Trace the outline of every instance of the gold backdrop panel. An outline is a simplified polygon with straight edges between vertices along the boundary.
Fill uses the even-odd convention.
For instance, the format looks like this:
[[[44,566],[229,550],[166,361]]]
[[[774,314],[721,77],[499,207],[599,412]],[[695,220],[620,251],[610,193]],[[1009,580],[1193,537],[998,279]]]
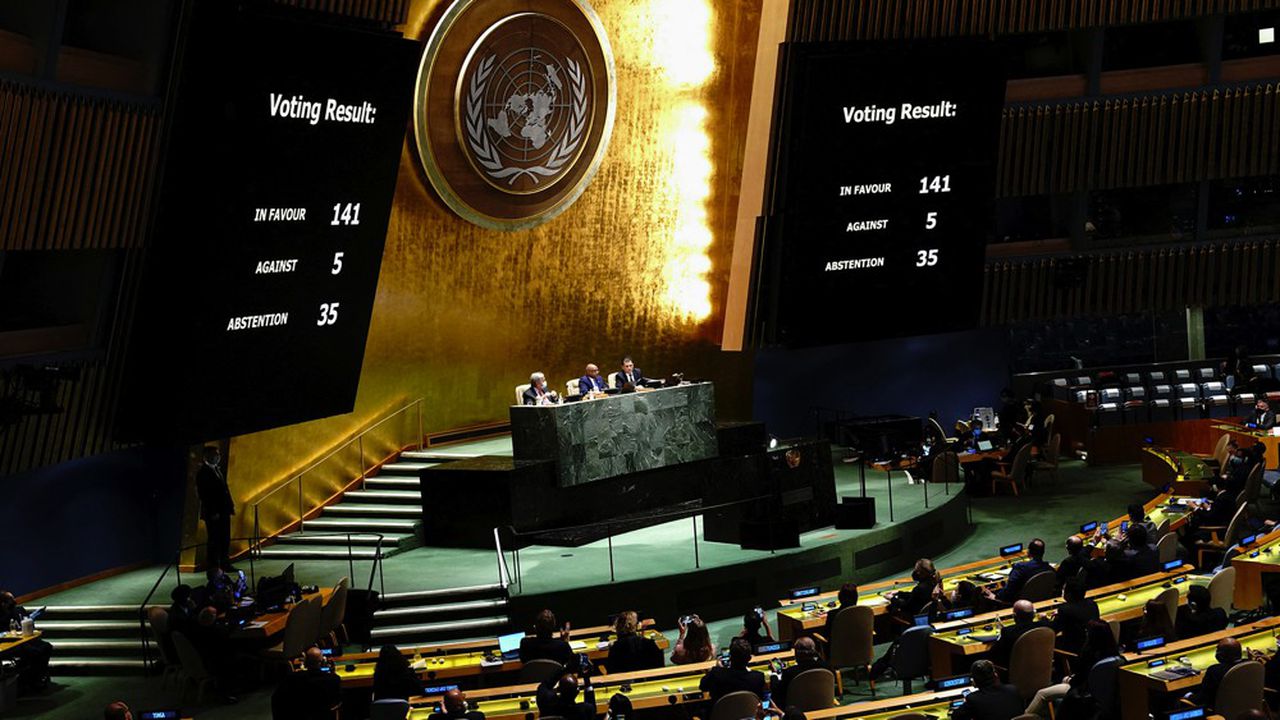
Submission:
[[[423,398],[423,423],[427,432],[506,418],[514,387],[540,369],[559,390],[590,361],[611,373],[626,352],[651,376],[677,371],[715,381],[721,418],[750,417],[751,355],[721,352],[713,340],[720,338],[759,18],[759,0],[711,3],[707,0],[593,0],[616,56],[617,112],[611,144],[595,180],[577,202],[554,220],[528,231],[504,232],[476,227],[449,211],[430,189],[410,142],[405,144],[355,410],[348,414],[232,439],[228,476],[234,495],[243,508],[359,431],[417,398]],[[413,4],[405,36],[424,40],[441,3],[424,0]],[[317,492],[341,484],[345,464],[317,483]],[[236,535],[252,531],[250,512],[240,513]]]

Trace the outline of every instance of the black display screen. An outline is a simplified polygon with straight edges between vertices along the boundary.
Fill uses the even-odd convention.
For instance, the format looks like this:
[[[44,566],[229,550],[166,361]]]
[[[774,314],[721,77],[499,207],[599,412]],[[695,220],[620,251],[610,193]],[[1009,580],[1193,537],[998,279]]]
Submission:
[[[765,340],[790,345],[809,345],[935,333],[974,327],[980,303],[985,245],[993,230],[994,162],[1005,90],[1003,60],[993,44],[978,41],[938,43],[844,43],[793,44],[783,47],[783,76],[772,164],[774,175],[766,233],[762,304]]]
[[[419,46],[396,35],[331,26],[221,0],[195,2],[178,55],[156,222],[147,256],[130,345],[117,434],[123,438],[195,441],[240,434],[350,411],[354,403],[405,134]]]

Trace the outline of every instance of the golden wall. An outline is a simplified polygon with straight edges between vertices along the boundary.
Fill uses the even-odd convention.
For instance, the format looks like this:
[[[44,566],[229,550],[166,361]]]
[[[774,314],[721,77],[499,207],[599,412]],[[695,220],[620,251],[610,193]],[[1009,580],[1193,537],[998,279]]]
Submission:
[[[617,69],[617,115],[611,142],[598,175],[577,203],[552,221],[526,232],[482,230],[453,215],[432,193],[409,141],[405,144],[355,410],[349,414],[232,439],[227,476],[241,509],[234,535],[251,533],[250,502],[392,410],[421,397],[426,432],[506,418],[514,387],[538,369],[559,389],[591,360],[610,372],[626,352],[651,376],[675,371],[715,380],[721,418],[745,418],[750,416],[751,357],[741,353],[721,353],[719,345],[760,13],[760,0],[592,0],[611,42]],[[312,500],[354,477],[358,463],[346,452],[307,480]],[[424,41],[443,2],[418,0],[403,31],[407,37]],[[289,513],[278,507],[262,530],[269,532]]]

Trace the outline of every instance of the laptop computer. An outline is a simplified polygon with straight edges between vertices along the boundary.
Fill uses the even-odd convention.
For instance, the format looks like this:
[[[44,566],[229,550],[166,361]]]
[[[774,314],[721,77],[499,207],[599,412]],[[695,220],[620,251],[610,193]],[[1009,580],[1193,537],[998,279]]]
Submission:
[[[503,660],[513,660],[518,659],[520,644],[525,635],[522,631],[505,635],[499,636],[498,640],[499,644],[499,649]]]

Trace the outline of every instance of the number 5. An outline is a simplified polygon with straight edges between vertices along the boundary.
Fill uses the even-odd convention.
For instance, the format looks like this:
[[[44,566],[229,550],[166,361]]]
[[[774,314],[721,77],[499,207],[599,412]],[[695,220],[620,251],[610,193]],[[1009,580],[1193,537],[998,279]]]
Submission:
[[[926,218],[925,229],[934,229],[937,225],[937,212],[928,212]]]
[[[343,260],[344,252],[336,252],[333,261],[333,266],[331,272],[332,275],[336,275],[340,273],[343,267]]]

